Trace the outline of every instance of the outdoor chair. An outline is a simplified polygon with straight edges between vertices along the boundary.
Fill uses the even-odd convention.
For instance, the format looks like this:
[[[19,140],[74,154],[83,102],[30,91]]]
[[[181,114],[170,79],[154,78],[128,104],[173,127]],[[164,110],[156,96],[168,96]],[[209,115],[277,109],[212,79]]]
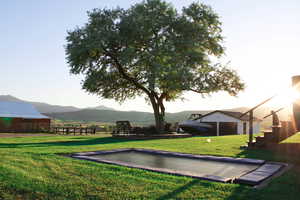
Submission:
[[[113,135],[129,135],[134,134],[134,130],[129,121],[117,121],[116,123],[116,127],[114,131],[113,130]]]

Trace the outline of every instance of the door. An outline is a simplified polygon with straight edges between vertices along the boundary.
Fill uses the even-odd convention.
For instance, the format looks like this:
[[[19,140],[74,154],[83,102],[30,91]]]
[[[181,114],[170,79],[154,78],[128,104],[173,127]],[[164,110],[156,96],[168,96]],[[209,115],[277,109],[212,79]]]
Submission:
[[[245,122],[243,122],[243,134],[247,134],[247,123]]]
[[[219,125],[219,135],[232,135],[237,134],[237,129],[238,131],[237,126],[238,128],[237,122],[220,122]]]

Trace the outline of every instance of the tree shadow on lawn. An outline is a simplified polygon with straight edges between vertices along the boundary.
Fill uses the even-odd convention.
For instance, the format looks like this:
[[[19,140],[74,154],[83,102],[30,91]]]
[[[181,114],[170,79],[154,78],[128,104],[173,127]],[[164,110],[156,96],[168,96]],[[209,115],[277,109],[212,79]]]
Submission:
[[[179,193],[183,193],[195,186],[203,187],[197,189],[201,190],[206,193],[208,194],[203,194],[203,198],[211,198],[215,195],[218,196],[220,191],[217,191],[219,189],[219,185],[218,187],[215,182],[210,182],[198,179],[195,179],[191,181],[182,186],[181,186],[174,190],[168,193],[157,198],[157,200],[172,199],[176,199],[181,197],[177,196],[181,194]],[[238,185],[234,190],[233,188],[233,192],[229,194],[230,195],[224,198],[230,200],[235,199],[244,199],[245,197],[252,196],[252,192],[250,191],[250,187],[243,185]],[[211,189],[206,191],[205,188],[213,188]],[[193,199],[196,197],[191,197],[189,198]],[[229,186],[230,183],[225,183]],[[212,191],[216,191],[216,193],[212,192]],[[222,187],[221,187],[221,188],[225,189]],[[208,193],[211,192],[213,193]]]
[[[255,159],[270,160],[274,160],[274,152],[271,151],[266,149],[246,149],[240,152],[241,153],[236,154],[236,157],[249,158]]]
[[[181,186],[174,190],[164,195],[157,198],[157,200],[171,199],[176,198],[177,195],[192,187],[193,185],[201,183],[200,182],[200,180],[195,179],[197,180],[193,180],[182,186]]]
[[[282,200],[290,200],[299,199],[300,187],[300,166],[294,166],[293,168],[278,177],[275,178],[270,181],[267,185],[262,188],[258,189],[256,189],[249,187],[248,189],[244,187],[241,185],[235,188],[227,198],[224,199],[228,200],[237,200],[241,199],[241,200],[245,199],[258,200],[264,199],[268,200],[277,200],[275,199]]]
[[[113,137],[104,137],[102,138],[94,138],[85,140],[77,141],[59,141],[47,142],[27,143],[0,143],[0,148],[20,148],[25,147],[23,148],[30,147],[39,147],[58,146],[75,146],[92,145],[107,144],[120,143],[132,141],[132,140],[112,138]]]
[[[246,149],[238,154],[237,153],[237,157],[243,157],[261,159],[268,161],[282,162],[292,164],[293,168],[278,177],[274,178],[269,184],[264,187],[260,189],[256,189],[246,190],[241,186],[236,188],[227,199],[229,200],[234,199],[260,199],[298,199],[296,193],[299,194],[300,190],[300,174],[300,156],[300,143],[281,143],[279,144],[273,144],[268,146],[263,149]]]

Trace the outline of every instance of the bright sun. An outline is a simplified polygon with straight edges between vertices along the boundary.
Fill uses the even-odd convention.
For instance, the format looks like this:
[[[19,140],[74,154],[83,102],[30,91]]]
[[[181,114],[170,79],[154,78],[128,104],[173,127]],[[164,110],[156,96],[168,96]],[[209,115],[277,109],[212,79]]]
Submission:
[[[289,106],[295,101],[298,99],[300,99],[300,92],[298,88],[300,87],[300,85],[298,86],[294,86],[294,87],[283,90],[282,89],[282,93],[277,94],[271,101],[270,104],[275,107],[285,107]]]

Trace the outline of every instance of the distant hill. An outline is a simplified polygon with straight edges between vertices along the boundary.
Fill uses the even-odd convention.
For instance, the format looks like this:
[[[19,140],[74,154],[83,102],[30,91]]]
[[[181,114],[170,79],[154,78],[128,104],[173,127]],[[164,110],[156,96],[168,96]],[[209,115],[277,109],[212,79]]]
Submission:
[[[67,106],[53,105],[45,103],[39,102],[33,102],[20,99],[10,95],[0,95],[0,101],[9,101],[22,102],[26,102],[32,104],[39,112],[44,113],[55,113],[72,112],[82,110],[82,109],[72,106]],[[100,105],[100,106],[88,108],[88,109],[105,110],[115,110],[112,108],[108,107]]]
[[[55,113],[46,113],[46,115],[55,118],[63,120],[85,121],[109,122],[114,122],[120,120],[126,120],[133,121],[138,123],[147,124],[148,122],[152,122],[154,119],[153,114],[151,113],[146,112],[126,111],[103,110],[97,110],[86,109],[82,110],[73,112]]]
[[[101,105],[98,105],[100,106],[86,108],[86,109],[93,110],[116,110],[113,108]]]
[[[0,101],[12,101],[19,102],[24,100],[21,100],[13,96],[9,95],[0,95]]]
[[[127,120],[137,124],[143,124],[145,125],[154,124],[154,118],[153,113],[148,112],[128,111],[103,110],[98,110],[84,109],[86,110],[81,110],[73,112],[53,113],[45,113],[50,117],[62,120],[83,121],[106,122],[111,123],[115,123],[115,121],[123,120]],[[196,113],[205,114],[210,112],[213,110],[209,110],[203,111],[186,111],[175,113],[166,113],[166,122],[179,122],[184,120],[188,118],[192,113]],[[260,107],[255,112],[255,116],[261,119],[266,115],[270,113],[270,109],[265,107]],[[225,110],[229,111],[244,112],[250,108],[244,107],[239,107],[241,108],[227,109]],[[289,114],[288,111],[283,110],[279,115],[281,120],[286,120]],[[271,122],[271,117],[270,117],[263,121],[263,126],[268,126]]]
[[[67,121],[83,121],[106,122],[113,123],[119,120],[128,120],[134,123],[147,125],[150,124],[154,124],[154,118],[153,113],[148,112],[128,111],[117,111],[112,108],[101,105],[96,107],[91,107],[86,109],[82,109],[71,106],[67,106],[51,105],[46,103],[38,102],[34,102],[22,100],[10,95],[0,95],[0,101],[9,101],[26,102],[30,103],[36,107],[39,112],[44,113],[50,117]],[[185,111],[174,113],[166,113],[166,122],[179,122],[184,120],[188,118],[192,113],[196,113],[205,114],[214,110],[195,110],[191,111]],[[262,119],[265,115],[269,114],[271,109],[267,107],[260,107],[254,112],[254,116]],[[290,110],[286,109],[279,113],[280,120],[285,120],[289,119]],[[249,108],[245,107],[238,107],[240,108],[226,109],[228,111],[246,112]],[[263,126],[269,126],[271,122],[271,117],[270,117],[263,121]]]
[[[52,105],[45,103],[38,102],[34,102],[22,100],[10,95],[0,95],[0,101],[11,101],[22,102],[26,102],[32,104],[39,112],[43,113],[47,113],[52,112],[50,113],[59,112],[71,112],[80,110],[81,109],[71,106],[66,106]]]

